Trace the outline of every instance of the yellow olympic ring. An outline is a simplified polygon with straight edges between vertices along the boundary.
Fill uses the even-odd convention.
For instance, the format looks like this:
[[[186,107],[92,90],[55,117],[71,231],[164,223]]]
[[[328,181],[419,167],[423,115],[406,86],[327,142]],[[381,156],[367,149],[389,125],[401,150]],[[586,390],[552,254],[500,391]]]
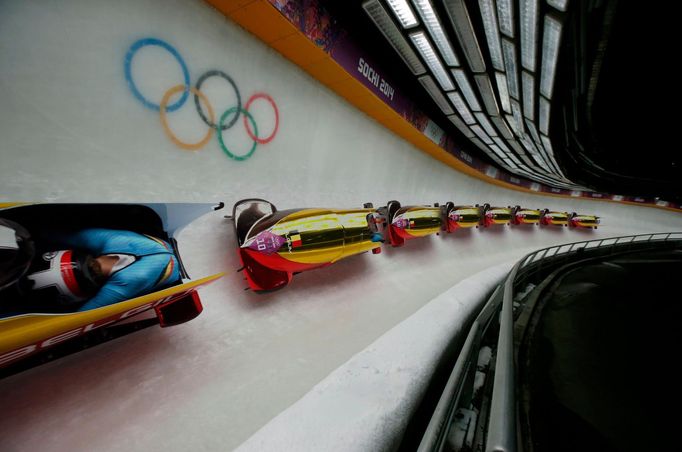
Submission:
[[[160,117],[163,128],[170,140],[182,149],[194,151],[203,147],[210,139],[213,133],[214,129],[210,126],[207,133],[203,139],[196,143],[185,143],[179,140],[171,130],[168,124],[166,114],[166,107],[172,95],[186,90],[186,85],[180,84],[169,89],[164,95],[159,105]],[[213,109],[205,95],[200,91],[193,87],[189,87],[190,92],[199,97],[203,102],[206,105],[211,123],[215,123],[215,117]]]

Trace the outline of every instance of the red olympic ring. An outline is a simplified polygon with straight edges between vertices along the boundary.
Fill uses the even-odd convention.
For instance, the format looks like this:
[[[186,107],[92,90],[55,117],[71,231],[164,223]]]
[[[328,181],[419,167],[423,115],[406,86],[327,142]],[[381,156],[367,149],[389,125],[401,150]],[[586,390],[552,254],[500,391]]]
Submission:
[[[252,132],[249,124],[247,121],[247,115],[244,115],[243,121],[247,132],[250,138],[256,142],[260,144],[266,144],[272,141],[278,130],[279,122],[279,115],[277,107],[274,101],[271,96],[265,93],[254,93],[249,99],[246,103],[244,108],[245,112],[249,110],[249,108],[253,101],[260,98],[264,99],[270,103],[273,108],[275,115],[275,126],[273,132],[267,137],[262,139],[258,137]]]

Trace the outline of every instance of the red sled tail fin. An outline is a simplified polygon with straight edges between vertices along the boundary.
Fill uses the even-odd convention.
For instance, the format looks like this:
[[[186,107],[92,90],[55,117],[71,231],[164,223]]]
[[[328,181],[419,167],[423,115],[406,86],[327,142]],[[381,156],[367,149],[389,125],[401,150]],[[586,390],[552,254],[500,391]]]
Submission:
[[[287,272],[272,269],[265,266],[256,261],[249,253],[250,252],[239,247],[238,252],[241,261],[244,267],[244,273],[251,289],[257,292],[272,291],[280,289],[288,285],[294,275]]]

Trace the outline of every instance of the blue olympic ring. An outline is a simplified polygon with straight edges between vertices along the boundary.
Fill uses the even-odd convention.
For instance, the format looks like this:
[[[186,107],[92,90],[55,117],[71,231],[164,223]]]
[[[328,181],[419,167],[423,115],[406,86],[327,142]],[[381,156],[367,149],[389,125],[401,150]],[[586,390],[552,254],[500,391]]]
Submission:
[[[146,106],[156,111],[160,111],[160,106],[148,100],[140,93],[132,79],[131,68],[131,63],[134,56],[137,51],[144,46],[153,45],[161,47],[165,49],[174,56],[180,65],[183,73],[185,89],[180,99],[175,103],[166,107],[166,112],[172,112],[180,108],[185,102],[189,96],[190,78],[188,69],[183,59],[176,49],[164,41],[154,38],[144,38],[135,42],[130,48],[126,54],[125,59],[125,77],[128,85],[135,97],[139,100]]]

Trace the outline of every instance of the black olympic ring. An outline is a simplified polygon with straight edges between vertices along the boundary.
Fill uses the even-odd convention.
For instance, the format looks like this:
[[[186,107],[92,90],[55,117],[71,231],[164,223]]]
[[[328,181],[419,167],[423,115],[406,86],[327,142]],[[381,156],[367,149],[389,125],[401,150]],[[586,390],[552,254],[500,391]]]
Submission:
[[[226,130],[233,126],[237,121],[240,115],[242,105],[240,93],[235,83],[231,77],[222,71],[218,70],[209,70],[199,78],[195,86],[198,92],[200,90],[202,85],[205,80],[213,76],[218,76],[228,81],[232,86],[236,94],[237,100],[236,113],[230,121],[220,127],[220,130]],[[205,124],[218,131],[218,125],[212,122],[205,115],[200,102],[199,96],[194,93],[194,100],[197,111]]]

